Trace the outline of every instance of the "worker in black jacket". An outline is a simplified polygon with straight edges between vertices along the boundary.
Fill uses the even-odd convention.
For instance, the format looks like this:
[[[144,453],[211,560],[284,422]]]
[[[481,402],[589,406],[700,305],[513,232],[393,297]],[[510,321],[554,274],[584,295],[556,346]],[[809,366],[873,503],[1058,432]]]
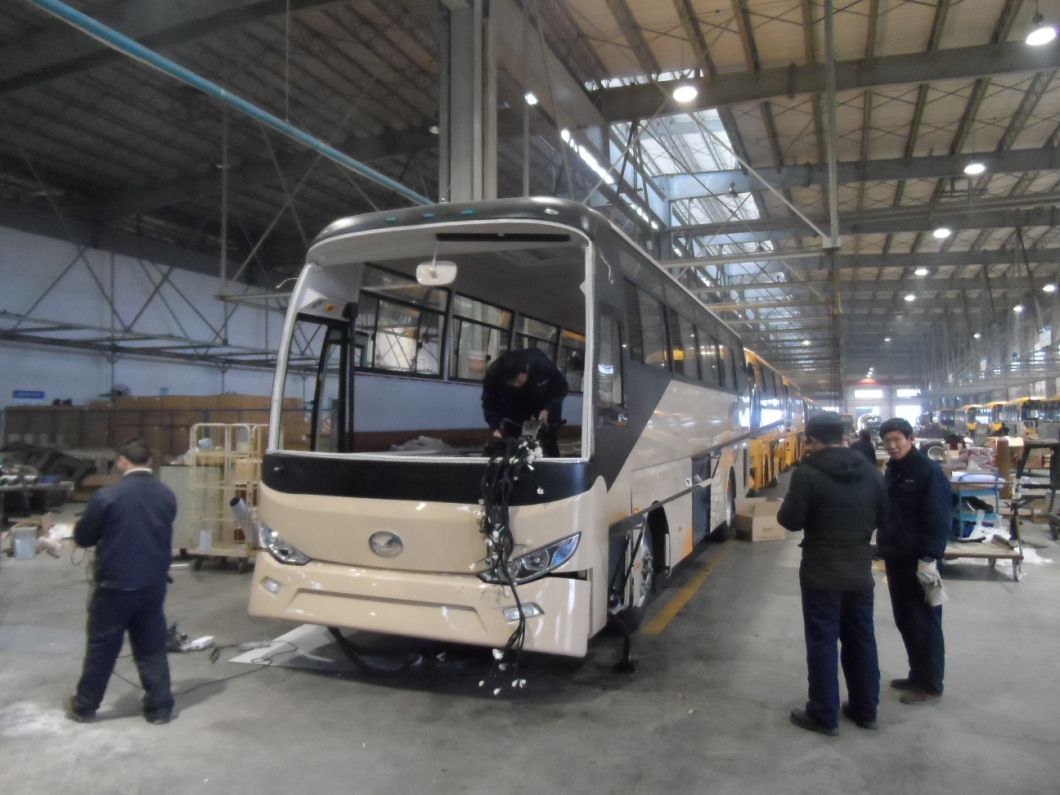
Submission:
[[[483,380],[482,405],[485,419],[495,437],[519,436],[524,421],[539,419],[543,426],[538,438],[545,456],[559,457],[558,432],[562,422],[562,402],[568,390],[566,379],[545,353],[535,348],[508,350],[491,363]]]
[[[865,456],[868,461],[874,466],[876,466],[876,456],[875,447],[871,440],[870,431],[863,429],[858,433],[858,439],[851,443],[850,447]]]
[[[95,493],[75,527],[74,538],[79,547],[96,547],[93,591],[88,608],[87,643],[82,673],[75,694],[63,700],[67,717],[78,722],[91,721],[100,705],[127,630],[133,655],[145,693],[142,701],[144,717],[150,723],[168,723],[174,706],[166,650],[167,632],[163,609],[172,545],[172,526],[177,510],[175,494],[152,476],[150,449],[141,439],[123,445],[115,464],[122,476],[120,481]]]
[[[790,488],[778,513],[778,522],[791,531],[804,531],[800,575],[808,673],[808,699],[805,709],[792,710],[791,720],[799,727],[831,736],[837,735],[840,707],[836,643],[842,644],[841,662],[849,696],[841,712],[863,728],[875,730],[879,697],[879,669],[873,622],[872,532],[886,521],[887,501],[882,475],[860,453],[843,445],[844,424],[839,414],[824,412],[808,419],[805,431],[807,456],[791,477]]]
[[[895,622],[905,644],[909,666],[909,676],[892,680],[890,686],[905,691],[900,700],[907,704],[922,704],[937,700],[943,692],[944,646],[941,605],[931,605],[925,599],[942,585],[937,566],[944,554],[947,540],[952,533],[952,493],[949,481],[939,465],[915,448],[913,427],[904,419],[892,418],[881,425],[880,432],[889,460],[885,477],[890,503],[889,522],[878,533],[879,556],[884,560]]]

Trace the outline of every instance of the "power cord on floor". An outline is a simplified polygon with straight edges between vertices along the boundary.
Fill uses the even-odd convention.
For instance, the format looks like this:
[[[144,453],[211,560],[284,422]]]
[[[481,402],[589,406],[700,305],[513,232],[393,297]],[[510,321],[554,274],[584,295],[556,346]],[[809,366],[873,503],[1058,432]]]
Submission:
[[[271,651],[265,656],[259,656],[247,662],[258,667],[242,672],[200,683],[182,691],[174,691],[172,696],[182,696],[204,687],[217,684],[256,673],[264,668],[272,666],[274,658],[282,654],[297,652],[299,647],[289,641],[281,641],[285,646]],[[112,676],[116,677],[134,688],[143,690],[142,685],[129,679],[116,670],[112,672]],[[217,652],[224,648],[236,648],[241,644],[226,644],[213,649]],[[219,654],[211,656],[211,664],[216,661]],[[132,655],[122,655],[123,659]]]

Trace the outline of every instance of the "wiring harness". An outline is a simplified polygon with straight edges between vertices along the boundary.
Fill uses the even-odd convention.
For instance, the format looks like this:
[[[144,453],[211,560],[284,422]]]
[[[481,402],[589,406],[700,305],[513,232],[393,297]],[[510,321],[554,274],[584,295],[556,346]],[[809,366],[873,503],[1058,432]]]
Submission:
[[[537,441],[537,423],[527,423],[520,437],[494,438],[486,445],[484,452],[488,460],[480,485],[481,492],[479,522],[480,529],[485,538],[487,550],[485,573],[510,588],[518,611],[518,621],[503,648],[493,650],[494,664],[489,676],[479,682],[479,687],[485,687],[488,680],[494,682],[493,695],[498,695],[502,691],[511,667],[511,688],[525,688],[526,680],[519,677],[519,665],[526,632],[526,619],[509,563],[515,547],[510,520],[510,497],[521,475],[528,470],[533,472],[533,463],[541,454]]]

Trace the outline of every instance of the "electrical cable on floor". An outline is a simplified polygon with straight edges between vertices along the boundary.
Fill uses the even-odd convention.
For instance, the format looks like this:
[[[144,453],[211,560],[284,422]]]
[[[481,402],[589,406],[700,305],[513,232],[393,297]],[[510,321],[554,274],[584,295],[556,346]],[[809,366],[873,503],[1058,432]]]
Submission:
[[[273,666],[273,659],[280,654],[292,653],[298,651],[298,646],[288,641],[281,641],[287,648],[281,648],[270,651],[267,656],[259,656],[249,661],[250,664],[258,666],[249,670],[223,677],[199,683],[185,690],[172,692],[173,697],[186,695],[199,689],[256,673],[261,670]],[[111,674],[136,689],[144,690],[142,685],[129,679],[115,670]],[[224,648],[236,648],[241,644],[225,644],[214,648],[215,653]],[[211,654],[211,664],[216,661],[218,655]]]

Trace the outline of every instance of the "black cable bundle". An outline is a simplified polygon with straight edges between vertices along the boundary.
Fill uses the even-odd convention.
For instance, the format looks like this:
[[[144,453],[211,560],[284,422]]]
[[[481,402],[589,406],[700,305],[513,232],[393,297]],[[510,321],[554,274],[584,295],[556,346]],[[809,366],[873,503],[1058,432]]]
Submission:
[[[494,650],[494,666],[488,679],[497,679],[508,669],[508,660],[512,659],[513,687],[524,687],[526,682],[518,677],[521,652],[525,639],[526,621],[514,579],[508,567],[515,544],[510,525],[510,497],[517,481],[525,469],[533,470],[532,463],[537,454],[534,437],[523,436],[518,438],[499,438],[490,440],[484,451],[489,460],[480,483],[481,499],[480,529],[486,539],[489,567],[487,571],[495,573],[495,577],[511,589],[519,614],[518,622],[503,648]],[[493,694],[498,695],[503,687],[494,687]],[[480,682],[480,687],[485,685],[485,679]]]

